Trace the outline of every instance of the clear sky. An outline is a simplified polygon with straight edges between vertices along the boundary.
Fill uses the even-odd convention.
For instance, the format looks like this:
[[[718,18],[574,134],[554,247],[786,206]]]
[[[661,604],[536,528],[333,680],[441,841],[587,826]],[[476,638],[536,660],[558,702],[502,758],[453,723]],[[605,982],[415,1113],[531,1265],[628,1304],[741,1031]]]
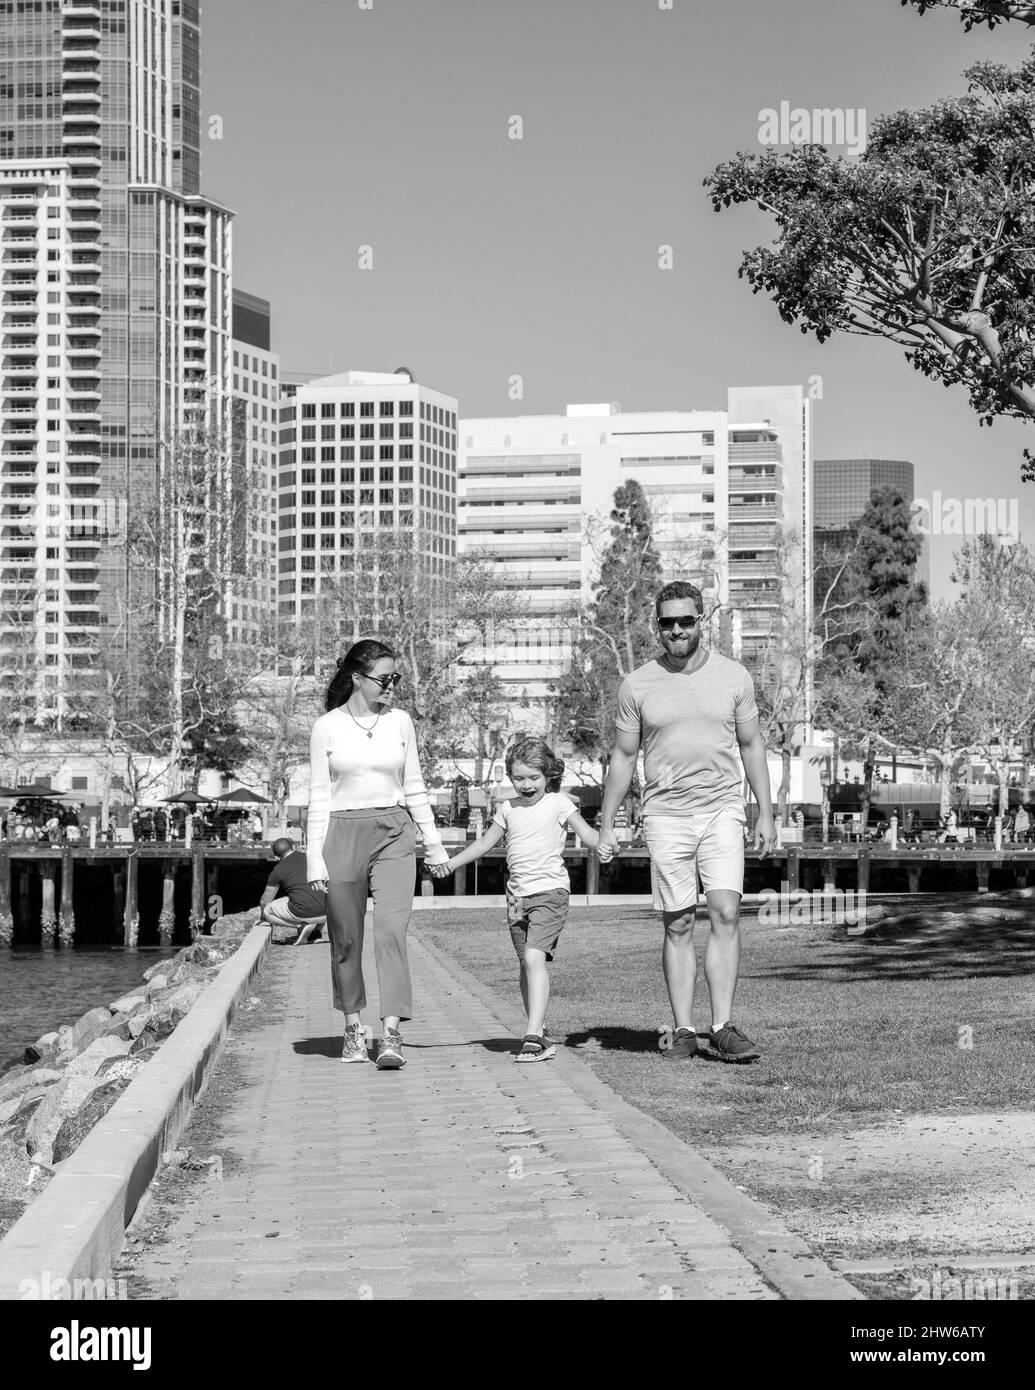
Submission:
[[[886,341],[844,337],[822,346],[781,321],[773,304],[736,278],[741,250],[769,240],[767,220],[750,208],[714,214],[701,184],[709,169],[739,150],[758,150],[759,111],[781,105],[864,109],[869,117],[964,92],[963,68],[985,57],[1017,62],[1031,49],[1031,32],[1015,24],[967,35],[953,13],[920,15],[890,0],[673,0],[669,11],[653,0],[373,0],[369,10],[350,0],[212,0],[203,10],[203,191],[235,209],[235,283],[273,301],[274,346],[286,371],[410,368],[420,380],[459,396],[461,416],[558,413],[567,402],[616,400],[626,409],[724,409],[726,386],[822,380],[823,398],[815,404],[815,457],[899,457],[915,462],[917,494],[1017,498],[1023,538],[1035,540],[1035,486],[1020,484],[1020,449],[1035,442],[1035,429],[1007,420],[981,429],[961,388],[950,391],[919,376]],[[953,539],[933,537],[930,562],[935,596],[948,595]],[[524,380],[524,401],[509,400],[508,382],[515,373]],[[673,269],[657,268],[661,245],[673,247]],[[523,140],[507,138],[512,116],[522,117]],[[373,270],[358,268],[362,245],[373,249]]]

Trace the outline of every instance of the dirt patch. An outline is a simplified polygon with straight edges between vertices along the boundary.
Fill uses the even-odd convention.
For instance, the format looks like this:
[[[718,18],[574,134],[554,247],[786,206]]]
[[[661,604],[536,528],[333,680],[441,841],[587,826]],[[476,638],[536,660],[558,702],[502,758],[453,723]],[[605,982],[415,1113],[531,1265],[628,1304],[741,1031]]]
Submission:
[[[1024,1258],[1035,1259],[1035,1225],[1030,1198],[1035,1172],[1035,1116],[1028,1113],[900,1116],[886,1125],[834,1132],[755,1136],[711,1150],[702,1144],[705,1155],[750,1194],[778,1210],[788,1224],[824,1258],[838,1265],[869,1298],[886,1299],[924,1297],[920,1279],[945,1291],[939,1297],[959,1297],[948,1281],[996,1278],[1005,1282],[1004,1297],[1035,1297],[1035,1268],[1022,1267]],[[866,1272],[865,1264],[886,1266]]]

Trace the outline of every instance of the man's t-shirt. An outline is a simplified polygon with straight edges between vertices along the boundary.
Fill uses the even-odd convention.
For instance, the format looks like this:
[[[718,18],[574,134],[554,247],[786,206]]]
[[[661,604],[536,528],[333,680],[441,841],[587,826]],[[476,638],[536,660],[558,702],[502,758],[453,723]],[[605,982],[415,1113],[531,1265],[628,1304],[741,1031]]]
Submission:
[[[326,894],[308,888],[307,855],[297,850],[289,853],[275,865],[267,880],[267,887],[277,887],[280,891],[277,896],[287,895],[290,911],[298,918],[312,918],[326,915]]]
[[[758,715],[752,678],[744,665],[709,649],[707,661],[694,672],[676,671],[662,656],[637,669],[624,679],[618,692],[616,726],[621,731],[638,735],[644,755],[643,815],[712,814],[725,804],[743,807],[742,769],[735,729]]]
[[[571,885],[562,858],[567,822],[578,809],[572,800],[560,793],[547,792],[533,805],[523,804],[519,799],[500,803],[491,822],[505,831],[510,893],[523,897],[556,888],[568,890]]]

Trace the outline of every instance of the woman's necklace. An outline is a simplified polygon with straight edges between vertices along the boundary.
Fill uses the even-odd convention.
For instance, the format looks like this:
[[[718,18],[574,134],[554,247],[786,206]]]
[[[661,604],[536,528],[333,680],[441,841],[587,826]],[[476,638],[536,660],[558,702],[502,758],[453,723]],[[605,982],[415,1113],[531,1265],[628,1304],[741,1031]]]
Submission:
[[[367,730],[366,726],[362,725],[352,712],[347,703],[345,707],[350,716],[357,725],[359,727],[365,731],[368,739],[372,739],[373,731],[380,717],[381,712],[380,708],[376,713],[374,723]]]

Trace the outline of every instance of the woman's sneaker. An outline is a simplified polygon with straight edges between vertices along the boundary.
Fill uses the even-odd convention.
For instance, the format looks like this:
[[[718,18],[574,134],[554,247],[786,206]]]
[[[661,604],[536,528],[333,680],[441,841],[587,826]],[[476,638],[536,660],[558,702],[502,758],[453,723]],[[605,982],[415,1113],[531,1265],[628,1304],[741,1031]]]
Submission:
[[[341,1060],[344,1063],[352,1063],[369,1062],[365,1031],[362,1024],[346,1025]]]
[[[405,1065],[405,1060],[402,1055],[402,1041],[400,1032],[396,1029],[387,1029],[379,1044],[376,1060],[376,1066],[380,1069],[398,1069]]]
[[[516,1062],[521,1063],[540,1062],[554,1057],[556,1053],[556,1046],[544,1035],[526,1035],[521,1048],[515,1058]]]
[[[686,1027],[680,1027],[675,1030],[668,1047],[662,1049],[662,1057],[666,1060],[688,1060],[696,1056],[698,1052],[698,1040],[695,1032]]]

